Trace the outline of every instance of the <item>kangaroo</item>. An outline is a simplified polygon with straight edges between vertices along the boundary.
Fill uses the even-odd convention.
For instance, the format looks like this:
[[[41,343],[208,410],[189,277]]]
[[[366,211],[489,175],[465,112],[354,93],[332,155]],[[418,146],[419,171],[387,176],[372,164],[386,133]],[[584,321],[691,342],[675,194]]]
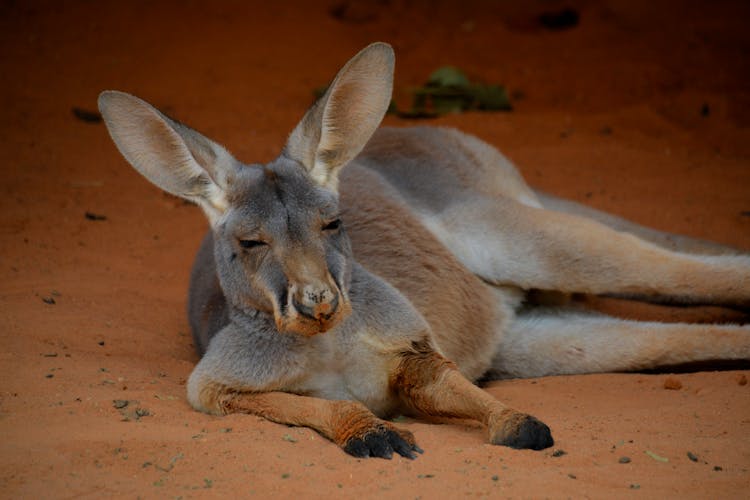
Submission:
[[[521,449],[541,450],[554,445],[549,427],[535,417],[504,405],[474,384],[478,379],[637,370],[703,360],[750,360],[750,327],[738,325],[684,324],[626,321],[579,311],[565,305],[535,305],[532,297],[577,293],[614,295],[648,301],[750,308],[750,257],[715,244],[653,231],[616,217],[531,190],[514,166],[493,147],[458,130],[431,127],[378,129],[391,100],[395,53],[388,44],[374,43],[350,59],[293,131],[279,157],[266,165],[240,163],[226,149],[128,93],[104,91],[98,105],[113,141],[130,164],[158,187],[200,205],[212,227],[199,250],[191,275],[188,316],[200,360],[186,383],[188,400],[195,409],[212,414],[249,413],[283,424],[310,427],[356,457],[415,457],[422,452],[412,434],[387,420],[398,414],[474,419],[486,425],[490,443]]]

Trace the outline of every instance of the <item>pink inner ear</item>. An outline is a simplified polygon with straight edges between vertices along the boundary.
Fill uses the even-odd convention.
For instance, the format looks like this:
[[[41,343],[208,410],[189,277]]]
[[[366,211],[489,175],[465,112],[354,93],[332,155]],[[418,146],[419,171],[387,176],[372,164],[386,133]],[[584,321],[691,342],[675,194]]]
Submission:
[[[292,133],[286,147],[288,155],[300,162],[309,170],[312,178],[320,185],[336,192],[338,185],[338,170],[355,157],[362,149],[380,124],[390,104],[392,88],[394,58],[392,49],[387,44],[374,44],[362,50],[341,69],[324,97],[312,107]]]
[[[379,46],[370,46],[353,58],[338,75],[332,86],[329,99],[324,111],[320,144],[319,150],[343,149],[340,159],[345,163],[358,154],[380,124],[390,103],[392,92],[393,66],[393,56],[391,48],[384,50]]]
[[[145,101],[125,93],[108,90],[100,95],[99,104],[106,124],[113,140],[122,154],[134,168],[155,185],[168,192],[199,204],[212,223],[223,213],[227,204],[223,190],[224,180],[230,173],[236,162],[224,148],[186,126],[171,120]]]

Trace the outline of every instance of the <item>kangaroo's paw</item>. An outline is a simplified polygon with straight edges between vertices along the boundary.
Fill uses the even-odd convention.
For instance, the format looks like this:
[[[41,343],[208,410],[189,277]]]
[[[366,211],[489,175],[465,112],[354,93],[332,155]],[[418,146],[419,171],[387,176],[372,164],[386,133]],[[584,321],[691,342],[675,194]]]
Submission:
[[[342,447],[346,453],[359,458],[376,457],[390,459],[395,452],[406,458],[413,459],[417,457],[416,453],[424,452],[416,445],[415,440],[411,432],[397,428],[388,423],[382,421],[372,427],[362,429],[348,438]]]
[[[517,449],[524,449],[541,450],[553,446],[554,442],[550,430],[548,426],[531,415],[513,412],[511,415],[505,415],[497,420],[495,424],[490,426],[490,442],[493,444],[506,446]]]

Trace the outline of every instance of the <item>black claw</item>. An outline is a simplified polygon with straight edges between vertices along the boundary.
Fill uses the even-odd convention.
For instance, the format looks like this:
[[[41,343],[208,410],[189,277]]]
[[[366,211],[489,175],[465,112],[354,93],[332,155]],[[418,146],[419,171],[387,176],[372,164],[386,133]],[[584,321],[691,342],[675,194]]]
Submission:
[[[395,451],[400,455],[404,457],[412,460],[416,458],[416,456],[413,452],[415,448],[407,442],[397,433],[392,431],[388,431],[388,439],[394,451]]]
[[[350,439],[343,448],[346,453],[355,457],[360,458],[366,458],[370,456],[369,449],[361,439]]]
[[[517,449],[524,449],[541,450],[553,446],[554,442],[549,427],[545,424],[532,416],[528,416],[520,425],[514,434],[501,444]]]
[[[413,452],[423,453],[423,450],[416,445],[411,445],[396,432],[389,429],[383,428],[370,433],[361,438],[353,438],[348,441],[343,448],[345,452],[355,457],[360,458],[375,457],[387,459],[391,459],[393,455],[394,451],[405,458],[411,459],[415,459],[417,455]]]
[[[388,437],[386,433],[379,432],[367,435],[364,439],[365,445],[370,449],[370,456],[388,459],[391,459],[394,451],[388,440]]]
[[[410,445],[399,433],[392,431],[388,431],[389,442],[390,442],[394,450],[402,456],[412,460],[417,458],[415,452],[421,454],[425,452],[415,443]]]

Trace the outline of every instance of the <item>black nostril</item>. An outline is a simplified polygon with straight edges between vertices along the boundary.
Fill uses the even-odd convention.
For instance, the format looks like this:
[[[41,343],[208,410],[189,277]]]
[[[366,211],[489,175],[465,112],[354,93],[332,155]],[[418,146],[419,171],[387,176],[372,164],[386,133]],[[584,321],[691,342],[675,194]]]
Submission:
[[[337,292],[330,304],[330,309],[325,315],[326,319],[330,318],[336,311],[339,303],[339,295]]]
[[[288,299],[288,295],[286,292],[282,292],[277,296],[277,300],[282,315],[286,315],[289,306]]]
[[[310,319],[316,320],[315,315],[313,309],[300,303],[293,296],[292,303],[295,309],[302,315]]]
[[[302,304],[297,301],[296,298],[292,297],[292,305],[301,315],[314,320],[326,319],[326,320],[331,318],[337,309],[339,302],[339,294],[336,293],[332,301],[328,304],[329,308],[325,311],[322,311],[322,307],[318,306],[318,311],[312,308]]]

